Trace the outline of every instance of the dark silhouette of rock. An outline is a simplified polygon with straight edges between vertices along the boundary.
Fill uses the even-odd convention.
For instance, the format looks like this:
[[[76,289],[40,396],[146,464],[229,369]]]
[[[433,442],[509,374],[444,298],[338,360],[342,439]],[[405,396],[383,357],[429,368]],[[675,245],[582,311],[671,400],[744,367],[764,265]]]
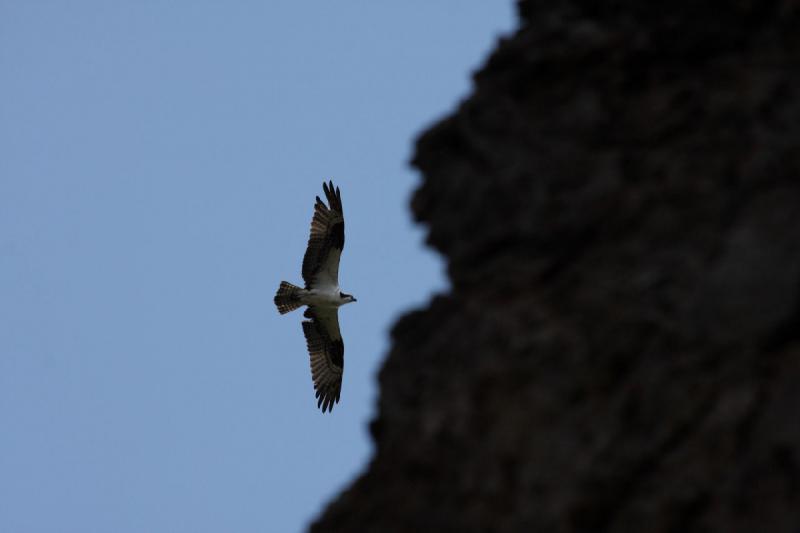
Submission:
[[[312,525],[311,531],[696,532],[800,532],[800,1],[675,2],[540,0],[520,3],[521,29],[502,42],[476,77],[474,93],[450,116],[420,137],[414,162],[424,177],[412,203],[413,213],[429,228],[429,243],[445,256],[453,289],[423,309],[402,317],[392,331],[392,349],[381,372],[378,416],[371,426],[377,452],[366,471]]]

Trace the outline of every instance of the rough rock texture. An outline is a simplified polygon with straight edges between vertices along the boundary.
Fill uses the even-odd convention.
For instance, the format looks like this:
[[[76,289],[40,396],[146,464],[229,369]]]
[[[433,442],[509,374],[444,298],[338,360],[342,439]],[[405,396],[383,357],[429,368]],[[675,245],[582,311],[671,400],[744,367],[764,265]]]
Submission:
[[[475,92],[459,109],[420,138],[414,163],[424,175],[411,207],[429,230],[429,242],[447,258],[453,291],[434,299],[427,309],[406,315],[394,326],[392,348],[381,374],[379,413],[371,428],[378,451],[368,468],[311,526],[317,532],[465,531],[798,532],[800,525],[800,2],[787,0],[680,2],[541,0],[520,3],[520,31],[502,42],[475,79]]]

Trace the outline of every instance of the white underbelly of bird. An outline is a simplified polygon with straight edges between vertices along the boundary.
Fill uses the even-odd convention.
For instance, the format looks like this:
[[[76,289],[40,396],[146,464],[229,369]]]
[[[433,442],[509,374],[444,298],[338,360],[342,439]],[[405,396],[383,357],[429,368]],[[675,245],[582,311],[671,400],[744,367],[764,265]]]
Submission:
[[[341,292],[337,286],[336,288],[328,290],[322,289],[312,289],[302,290],[298,296],[303,305],[323,307],[337,308],[346,303],[340,296]]]

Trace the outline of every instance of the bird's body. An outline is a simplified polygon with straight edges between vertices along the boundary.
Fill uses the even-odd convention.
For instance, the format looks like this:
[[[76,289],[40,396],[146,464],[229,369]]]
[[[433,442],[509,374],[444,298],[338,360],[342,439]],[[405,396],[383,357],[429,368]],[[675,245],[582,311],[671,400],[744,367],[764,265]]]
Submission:
[[[330,309],[336,309],[342,305],[350,302],[339,296],[342,294],[338,286],[334,287],[323,287],[312,289],[304,289],[293,286],[295,290],[294,293],[295,302],[297,306],[290,310],[304,305]],[[279,306],[280,311],[280,304],[275,303]]]
[[[340,398],[344,347],[338,323],[338,307],[357,300],[340,290],[338,280],[339,261],[344,244],[344,222],[340,191],[330,183],[323,186],[329,207],[317,197],[308,245],[303,261],[302,272],[306,288],[301,288],[285,281],[281,283],[274,300],[280,313],[285,314],[304,305],[309,306],[303,314],[308,320],[302,323],[311,360],[312,377],[318,402],[323,412],[332,410],[333,404],[338,402]]]
[[[301,297],[304,305],[331,308],[337,308],[346,303],[350,302],[342,299],[339,287],[337,286],[331,290],[326,288],[306,290]]]

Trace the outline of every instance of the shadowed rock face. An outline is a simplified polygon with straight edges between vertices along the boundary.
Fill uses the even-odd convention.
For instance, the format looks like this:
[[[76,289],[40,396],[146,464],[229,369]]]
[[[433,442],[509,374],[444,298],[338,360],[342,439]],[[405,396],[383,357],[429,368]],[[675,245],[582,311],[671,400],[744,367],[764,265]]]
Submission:
[[[520,31],[501,43],[475,79],[474,94],[453,114],[420,137],[414,162],[424,177],[411,205],[415,216],[429,228],[429,243],[446,257],[453,290],[399,320],[392,331],[392,349],[381,372],[378,416],[371,426],[377,453],[366,471],[312,524],[312,531],[504,531],[797,532],[800,525],[800,3],[788,0],[679,2],[522,1]]]

